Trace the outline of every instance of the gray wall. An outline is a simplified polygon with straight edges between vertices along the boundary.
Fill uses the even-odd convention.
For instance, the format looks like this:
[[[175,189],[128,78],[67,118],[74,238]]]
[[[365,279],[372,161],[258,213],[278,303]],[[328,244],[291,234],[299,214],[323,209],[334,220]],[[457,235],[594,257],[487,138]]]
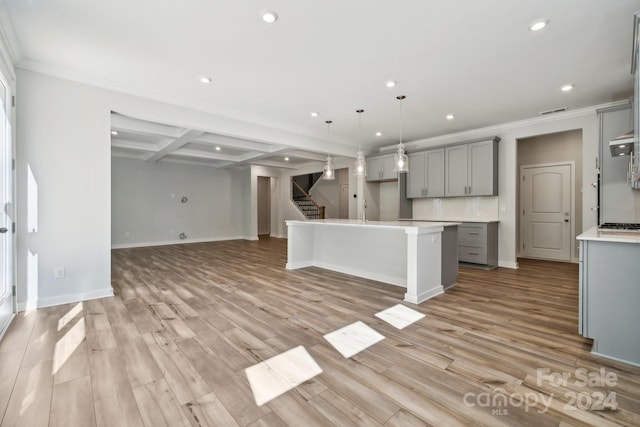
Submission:
[[[242,204],[239,171],[200,166],[165,163],[150,163],[132,159],[112,158],[111,173],[111,217],[112,221],[111,234],[112,246],[119,247],[181,242],[179,236],[182,231],[187,235],[186,241],[218,240],[244,237],[242,219],[237,213],[242,211]],[[189,199],[185,204],[180,201],[183,195]],[[269,184],[267,177],[267,189]]]
[[[582,195],[583,180],[582,131],[579,129],[528,138],[518,139],[518,171],[522,165],[530,165],[571,161],[575,162],[575,184],[573,190],[575,193],[575,205],[574,236],[579,235],[582,231],[582,219],[583,193]],[[518,232],[518,248],[520,248],[520,233]],[[520,181],[518,178],[518,195]],[[519,213],[519,196],[517,201]],[[577,248],[577,242],[573,245]],[[518,219],[518,230],[520,224]]]

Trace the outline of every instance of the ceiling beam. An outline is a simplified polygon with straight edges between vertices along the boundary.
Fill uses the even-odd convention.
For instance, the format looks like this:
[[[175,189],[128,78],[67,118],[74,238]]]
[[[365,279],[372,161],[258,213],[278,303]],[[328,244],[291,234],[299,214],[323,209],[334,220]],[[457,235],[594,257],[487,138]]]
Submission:
[[[203,143],[236,149],[243,150],[263,152],[271,152],[275,149],[282,148],[272,144],[270,144],[252,141],[231,137],[210,133],[206,133],[191,142]]]
[[[327,156],[326,154],[321,154],[313,152],[306,151],[300,150],[289,150],[291,151],[286,151],[286,155],[293,158],[297,158],[310,160],[324,162]]]
[[[152,152],[156,152],[159,148],[153,144],[145,143],[137,141],[133,141],[122,139],[112,139],[111,146],[117,148],[121,148],[140,151]]]
[[[169,125],[161,124],[133,118],[111,112],[111,129],[119,131],[143,135],[151,135],[167,137],[174,139],[179,137],[183,133],[185,129]]]
[[[155,162],[172,153],[186,144],[203,134],[203,132],[195,130],[188,130],[176,139],[166,144],[160,149],[151,155],[146,158],[145,161],[150,162]]]
[[[233,162],[238,161],[239,157],[226,154],[208,152],[190,149],[181,148],[172,152],[171,155],[189,157],[206,159],[213,160],[218,160],[229,161]]]

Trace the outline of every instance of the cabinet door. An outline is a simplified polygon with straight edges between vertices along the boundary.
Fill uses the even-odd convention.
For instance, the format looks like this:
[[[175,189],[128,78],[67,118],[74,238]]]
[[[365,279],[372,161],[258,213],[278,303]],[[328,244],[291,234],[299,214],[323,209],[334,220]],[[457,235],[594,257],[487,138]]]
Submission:
[[[426,175],[425,176],[425,195],[428,197],[444,197],[445,189],[445,177],[444,173],[445,167],[444,159],[445,157],[444,148],[431,150],[425,152]]]
[[[468,184],[467,195],[478,196],[488,196],[497,194],[497,168],[496,156],[497,144],[491,140],[467,144],[468,166]]]
[[[367,158],[367,174],[366,181],[379,181],[382,177],[382,160],[381,156]]]
[[[395,156],[396,155],[392,154],[382,156],[382,172],[381,179],[386,180],[397,179],[397,172],[394,172],[395,160]]]
[[[467,173],[468,164],[467,155],[467,145],[455,145],[457,146],[445,147],[445,197],[465,196],[467,191],[468,174]]]
[[[426,178],[425,161],[425,152],[408,153],[409,163],[409,171],[407,175],[406,198],[418,198],[425,197],[424,191]]]

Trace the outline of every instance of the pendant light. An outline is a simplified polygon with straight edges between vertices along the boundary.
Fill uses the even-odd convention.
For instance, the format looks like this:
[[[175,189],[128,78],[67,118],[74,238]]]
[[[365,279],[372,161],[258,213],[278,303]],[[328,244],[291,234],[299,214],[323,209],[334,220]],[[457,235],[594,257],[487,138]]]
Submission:
[[[328,153],[327,158],[327,162],[323,169],[323,174],[322,179],[329,181],[335,180],[335,170],[332,164],[332,158]],[[324,122],[327,124],[327,129],[328,139],[329,141],[331,136],[330,133],[330,126],[332,122],[330,119]]]
[[[359,131],[358,138],[358,149],[354,166],[355,170],[354,171],[354,176],[359,177],[366,177],[366,162],[363,153],[361,149],[361,114],[365,111],[362,109],[356,110],[358,114],[359,128],[358,133]]]
[[[403,139],[403,135],[402,108],[402,102],[406,97],[403,95],[395,97],[400,101],[400,139],[397,151],[394,158],[394,172],[405,173],[409,171],[409,166],[408,157],[404,149]]]

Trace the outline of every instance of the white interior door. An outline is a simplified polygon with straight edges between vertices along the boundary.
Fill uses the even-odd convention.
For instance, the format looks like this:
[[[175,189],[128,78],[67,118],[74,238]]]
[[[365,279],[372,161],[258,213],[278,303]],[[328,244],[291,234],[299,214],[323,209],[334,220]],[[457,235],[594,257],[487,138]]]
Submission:
[[[521,196],[521,236],[523,248],[523,256],[528,257],[565,261],[571,261],[571,187],[571,164],[562,165],[522,167]]]
[[[15,312],[15,296],[13,292],[13,240],[12,226],[13,204],[12,205],[13,183],[11,129],[7,113],[8,89],[0,79],[0,88],[2,100],[2,106],[0,113],[0,218],[0,336],[5,332]]]

